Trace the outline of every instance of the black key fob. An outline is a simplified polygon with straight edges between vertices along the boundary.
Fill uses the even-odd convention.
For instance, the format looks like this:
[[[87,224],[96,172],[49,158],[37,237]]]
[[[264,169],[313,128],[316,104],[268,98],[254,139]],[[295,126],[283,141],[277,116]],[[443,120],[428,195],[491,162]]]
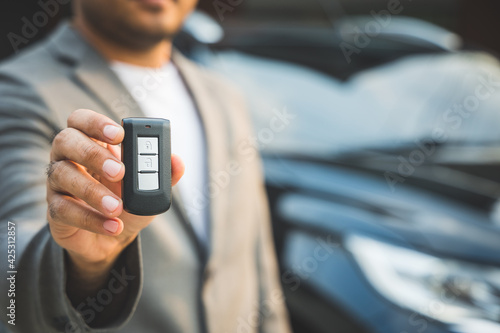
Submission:
[[[121,121],[125,132],[124,140],[121,145],[122,161],[125,166],[125,173],[122,183],[122,197],[124,209],[131,214],[145,216],[156,215],[167,211],[171,204],[171,157],[170,124],[169,120],[154,118],[125,118]]]

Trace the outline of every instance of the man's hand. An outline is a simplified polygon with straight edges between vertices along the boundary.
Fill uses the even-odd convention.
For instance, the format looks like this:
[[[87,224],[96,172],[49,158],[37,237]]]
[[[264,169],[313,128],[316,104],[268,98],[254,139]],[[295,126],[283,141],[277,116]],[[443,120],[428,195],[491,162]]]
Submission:
[[[124,135],[123,128],[107,117],[89,110],[77,110],[71,114],[67,121],[67,128],[60,132],[53,140],[47,183],[48,219],[52,236],[57,243],[67,251],[71,260],[70,264],[72,272],[85,282],[96,285],[102,282],[112,265],[124,248],[134,240],[140,231],[152,221],[154,216],[135,216],[124,211],[121,196],[121,181],[125,172],[120,156],[120,150],[117,145],[122,142]],[[176,184],[184,173],[184,164],[178,156],[172,155],[172,185]]]

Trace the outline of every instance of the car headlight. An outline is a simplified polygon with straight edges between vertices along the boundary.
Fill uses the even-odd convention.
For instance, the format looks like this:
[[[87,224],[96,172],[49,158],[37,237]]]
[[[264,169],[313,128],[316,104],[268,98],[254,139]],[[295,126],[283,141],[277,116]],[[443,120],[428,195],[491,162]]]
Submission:
[[[444,259],[407,248],[394,245],[364,236],[356,235],[351,235],[346,238],[346,247],[353,255],[369,281],[379,293],[392,302],[402,307],[445,323],[451,324],[455,327],[469,327],[471,322],[487,322],[496,327],[496,332],[500,332],[500,326],[496,322],[500,321],[500,270],[494,267],[482,266],[456,260]]]

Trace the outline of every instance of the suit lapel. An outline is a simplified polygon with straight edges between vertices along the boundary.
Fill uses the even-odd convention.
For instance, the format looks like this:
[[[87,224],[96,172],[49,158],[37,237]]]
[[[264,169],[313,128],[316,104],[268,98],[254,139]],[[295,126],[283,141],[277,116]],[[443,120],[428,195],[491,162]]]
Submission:
[[[74,66],[74,70],[72,79],[84,90],[102,105],[103,109],[107,112],[110,117],[119,123],[122,118],[135,116],[140,117],[144,115],[139,106],[128,92],[119,79],[109,67],[108,62],[92,47],[82,37],[68,22],[64,22],[53,35],[50,42],[58,57],[64,62],[71,62]]]
[[[172,60],[177,67],[187,86],[192,96],[203,123],[205,132],[208,161],[208,171],[207,178],[208,182],[204,193],[212,193],[204,196],[209,210],[210,232],[209,256],[219,251],[223,243],[221,237],[223,234],[223,226],[227,218],[226,214],[228,202],[227,191],[215,181],[211,179],[211,175],[215,174],[220,171],[224,170],[229,159],[227,147],[229,139],[227,131],[227,118],[223,113],[220,106],[216,103],[206,86],[206,82],[202,76],[203,72],[198,67],[185,58],[177,51],[173,49]]]
[[[109,64],[99,55],[94,50],[88,49],[85,56],[75,71],[75,79],[80,82],[82,86],[99,100],[106,110],[111,111],[111,117],[120,124],[122,118],[131,117],[144,117],[144,114],[136,102],[113,71],[109,68]]]

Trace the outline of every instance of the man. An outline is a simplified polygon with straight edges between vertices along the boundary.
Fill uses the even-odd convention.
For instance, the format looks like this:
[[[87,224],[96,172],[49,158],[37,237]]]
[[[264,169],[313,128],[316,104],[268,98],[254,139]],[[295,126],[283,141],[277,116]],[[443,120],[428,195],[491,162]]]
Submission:
[[[219,79],[197,67],[172,49],[172,38],[196,4],[196,0],[75,0],[73,22],[63,24],[45,41],[0,66],[0,220],[5,236],[9,227],[15,230],[15,266],[2,266],[2,272],[17,270],[2,280],[2,292],[14,288],[12,295],[0,299],[9,316],[1,315],[5,329],[16,332],[229,332],[289,332],[287,316],[280,288],[261,173],[255,153],[245,143],[251,132],[240,96]],[[172,163],[173,196],[173,206],[168,212],[156,217],[139,217],[124,212],[120,194],[120,182],[125,172],[117,147],[124,135],[119,119],[132,116],[155,116],[171,119],[173,152]],[[7,248],[9,240],[2,238],[2,247]]]

